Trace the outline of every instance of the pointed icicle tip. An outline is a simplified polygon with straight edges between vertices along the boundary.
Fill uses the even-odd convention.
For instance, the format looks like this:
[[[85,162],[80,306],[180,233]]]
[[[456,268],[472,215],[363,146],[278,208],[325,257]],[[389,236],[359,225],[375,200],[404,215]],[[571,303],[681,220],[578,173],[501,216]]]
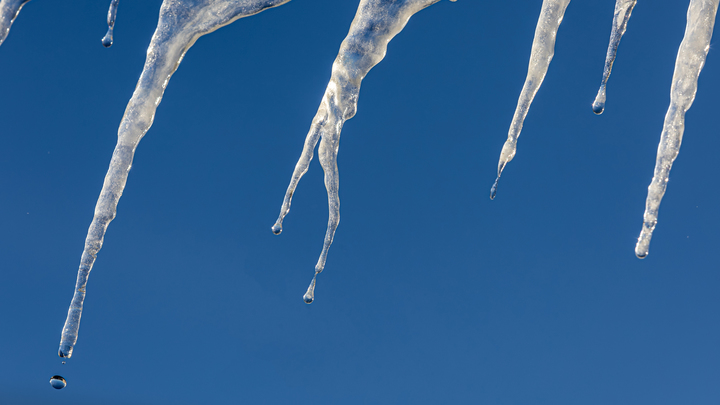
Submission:
[[[495,199],[497,191],[498,185],[499,180],[500,176],[498,176],[495,181],[492,187],[491,188],[490,195],[490,199],[493,200]]]

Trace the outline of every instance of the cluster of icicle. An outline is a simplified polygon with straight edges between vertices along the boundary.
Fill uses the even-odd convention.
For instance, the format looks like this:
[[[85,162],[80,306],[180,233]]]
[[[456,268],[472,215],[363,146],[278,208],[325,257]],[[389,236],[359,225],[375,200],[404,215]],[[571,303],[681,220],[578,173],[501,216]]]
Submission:
[[[88,276],[101,247],[108,224],[114,219],[118,202],[124,189],[137,145],[153,123],[154,115],[170,79],[187,51],[198,38],[234,21],[286,3],[291,0],[163,0],[158,25],[147,51],[147,58],[139,81],[119,126],[118,139],[88,233],[78,273],[75,291],[62,334],[59,356],[69,358],[76,343]],[[325,183],[328,195],[329,219],[322,250],[311,282],[303,298],[307,304],[313,301],[317,275],[323,271],[330,246],[339,222],[338,172],[337,161],[340,134],[344,122],[355,115],[361,82],[371,69],[384,58],[389,41],[403,29],[412,15],[441,0],[361,0],[355,17],[332,68],[332,74],[319,108],[313,120],[300,157],[293,172],[278,218],[271,230],[276,234],[282,233],[282,221],[289,211],[293,194],[302,176],[306,173],[315,148],[319,142],[319,159],[325,174]],[[684,115],[693,102],[697,89],[697,80],[706,58],[720,0],[690,0],[685,35],[678,52],[671,88],[671,102],[664,121],[653,180],[648,191],[642,231],[635,250],[639,258],[647,257],[651,236],[656,224],[659,206],[666,189],[670,169],[678,153],[684,129]],[[553,56],[558,29],[570,0],[544,0],[533,40],[528,71],[498,164],[498,176],[491,190],[491,199],[495,197],[499,179],[508,162],[515,156],[517,141],[530,106],[546,74]],[[617,0],[601,85],[592,107],[594,113],[601,114],[605,108],[607,84],[620,41],[637,0]],[[0,0],[0,45],[4,40],[21,7],[30,0]],[[111,0],[107,18],[108,32],[101,42],[108,48],[112,43],[118,0]]]

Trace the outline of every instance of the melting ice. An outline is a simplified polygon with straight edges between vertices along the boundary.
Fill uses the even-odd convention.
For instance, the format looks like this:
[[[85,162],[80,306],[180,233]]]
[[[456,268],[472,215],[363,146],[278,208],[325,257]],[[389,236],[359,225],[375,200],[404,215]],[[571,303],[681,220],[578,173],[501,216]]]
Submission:
[[[156,109],[160,102],[167,84],[187,51],[199,37],[212,32],[241,18],[253,15],[270,8],[284,4],[290,0],[165,0],[161,7],[158,24],[148,48],[146,62],[135,90],[127,106],[118,131],[118,139],[86,239],[78,272],[75,290],[63,329],[58,355],[69,358],[77,341],[79,327],[89,274],[102,244],[107,227],[116,215],[116,207],[124,189],[137,145],[152,125]]]
[[[271,229],[276,234],[282,233],[282,223],[290,208],[292,197],[300,179],[307,172],[316,144],[320,142],[318,153],[320,162],[325,174],[325,184],[328,196],[329,218],[325,237],[321,253],[315,268],[315,274],[303,298],[308,304],[313,302],[317,275],[323,271],[339,220],[339,198],[338,194],[339,182],[337,162],[340,135],[344,122],[355,116],[361,82],[370,70],[384,58],[389,41],[403,29],[412,15],[441,0],[362,0],[352,23],[348,34],[342,43],[337,57],[332,67],[332,75],[318,110],[313,120],[300,157],[294,170],[284,198],[278,219]]]
[[[24,4],[30,0],[0,0],[0,45],[4,42],[14,21],[15,20]]]
[[[187,51],[198,38],[238,19],[284,4],[290,0],[165,0],[161,7],[158,25],[147,51],[147,59],[134,93],[128,104],[118,130],[118,139],[88,233],[79,268],[75,290],[62,333],[59,356],[70,358],[76,342],[89,273],[101,247],[107,226],[115,217],[117,204],[122,194],[138,143],[150,128],[167,84]],[[293,172],[278,218],[272,229],[275,234],[282,233],[282,223],[290,208],[292,197],[299,181],[306,172],[319,141],[319,160],[324,171],[329,207],[328,225],[321,253],[315,268],[315,274],[303,298],[306,303],[313,303],[317,275],[323,271],[339,220],[339,185],[337,159],[341,129],[344,123],[355,115],[361,82],[371,69],[384,58],[389,41],[403,29],[412,15],[441,0],[361,0],[355,17],[333,65],[331,77],[318,110],[312,122],[300,157]],[[666,188],[669,172],[680,146],[684,127],[684,114],[691,107],[697,88],[697,79],[708,51],[719,0],[692,0],[689,7],[686,32],[678,53],[672,84],[671,99],[661,136],[654,177],[649,189],[643,227],[636,249],[638,257],[646,257],[652,232],[656,224],[659,205]],[[556,34],[570,0],[544,0],[535,32],[527,74],[498,164],[497,178],[491,192],[491,199],[495,196],[499,179],[506,165],[515,156],[517,141],[530,106],[546,74],[554,53]],[[617,0],[602,82],[592,109],[599,114],[604,109],[607,83],[621,38],[637,0]],[[12,23],[26,0],[0,0],[0,44],[4,40]],[[118,0],[112,0],[108,14],[108,33],[102,42],[107,46],[111,45]]]
[[[640,258],[647,257],[649,250],[649,246],[653,231],[656,225],[659,207],[666,190],[671,167],[679,152],[683,136],[685,120],[685,114],[693,103],[697,90],[698,77],[704,65],[710,46],[719,0],[691,0],[688,10],[686,30],[677,55],[670,94],[671,101],[666,114],[659,144],[653,178],[648,190],[641,234],[635,248],[635,254]]]
[[[108,30],[106,34],[101,41],[104,47],[108,47],[112,46],[113,42],[113,33],[116,16],[118,4],[119,0],[112,0],[109,8],[107,18]]]

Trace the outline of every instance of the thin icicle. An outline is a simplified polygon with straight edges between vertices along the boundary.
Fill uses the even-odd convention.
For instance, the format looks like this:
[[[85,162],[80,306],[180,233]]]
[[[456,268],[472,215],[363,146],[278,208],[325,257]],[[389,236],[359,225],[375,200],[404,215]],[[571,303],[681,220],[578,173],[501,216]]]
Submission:
[[[533,42],[527,76],[522,89],[510,127],[507,140],[503,146],[499,160],[497,177],[491,189],[490,199],[494,199],[497,191],[499,179],[506,165],[515,156],[517,140],[522,129],[523,123],[534,97],[542,83],[554,54],[554,48],[558,29],[570,0],[544,0],[536,28]]]
[[[14,21],[15,20],[24,4],[30,0],[0,0],[0,46],[4,42]]]
[[[296,165],[277,220],[272,227],[272,232],[279,235],[282,231],[282,223],[290,208],[292,197],[300,179],[305,174],[312,159],[315,146],[320,140],[319,159],[325,173],[325,183],[328,195],[329,213],[329,220],[321,254],[315,267],[315,274],[303,300],[309,304],[314,300],[314,291],[317,275],[324,269],[329,249],[339,222],[339,200],[338,191],[339,183],[337,157],[341,130],[344,123],[355,115],[361,82],[370,70],[384,58],[389,41],[403,29],[412,15],[441,0],[362,0],[347,36],[341,45],[339,53],[333,64],[331,78],[305,141],[301,156]]]
[[[679,152],[684,130],[685,113],[691,106],[696,95],[698,78],[703,67],[708,53],[718,7],[719,0],[691,0],[687,14],[687,23],[684,37],[678,52],[671,87],[671,100],[665,119],[657,154],[656,164],[652,181],[648,189],[643,227],[634,251],[639,259],[647,256],[652,233],[657,223],[658,210],[666,189],[670,171],[673,163]]]
[[[598,115],[602,114],[605,108],[606,96],[606,87],[616,57],[617,51],[620,41],[626,30],[629,19],[633,9],[636,4],[637,0],[617,0],[615,5],[614,16],[612,26],[612,31],[606,57],[602,81],[596,97],[593,103],[592,108],[593,112]]]
[[[113,45],[113,33],[116,16],[118,4],[119,0],[112,0],[108,11],[107,18],[108,30],[106,34],[102,39],[102,45],[107,48]]]
[[[185,54],[198,38],[234,21],[286,3],[290,0],[165,0],[161,7],[158,25],[148,48],[146,62],[135,90],[127,106],[118,131],[118,139],[88,233],[78,273],[75,291],[62,332],[59,353],[60,357],[70,357],[77,339],[87,281],[98,252],[102,246],[104,235],[108,225],[115,218],[117,205],[124,189],[137,145],[152,125],[156,109],[160,102],[167,84]]]

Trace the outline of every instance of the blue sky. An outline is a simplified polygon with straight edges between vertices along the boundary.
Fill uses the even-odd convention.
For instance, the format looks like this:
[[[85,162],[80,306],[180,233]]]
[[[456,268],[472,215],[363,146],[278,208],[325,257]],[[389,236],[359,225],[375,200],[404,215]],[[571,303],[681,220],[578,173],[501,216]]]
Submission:
[[[0,397],[2,404],[232,404],[236,403],[359,404],[441,403],[464,404],[715,404],[720,398],[720,276],[715,252],[720,238],[716,116],[720,77],[720,53],[711,47],[694,105],[688,113],[684,144],[674,166],[648,259],[633,256],[669,93],[676,52],[684,32],[687,1],[641,2],[634,11],[609,84],[606,112],[598,118],[590,108],[600,82],[615,2],[571,2],[559,31],[555,58],[525,122],[516,157],[505,169],[496,200],[488,198],[498,159],[523,81],[541,2],[443,1],[417,14],[389,46],[387,57],[364,80],[357,114],[343,129],[339,158],[341,222],[312,306],[301,302],[325,235],[327,208],[321,168],[316,160],[300,184],[280,237],[270,231],[304,139],[330,75],[330,67],[357,9],[356,1],[300,0],[237,22],[197,41],[171,80],[153,126],[139,146],[126,189],[90,278],[78,344],[68,364],[62,366],[56,353],[87,230],[116,139],[117,128],[142,68],[161,0],[121,0],[112,49],[101,47],[108,2],[61,2],[34,0],[25,6],[0,50],[0,122],[4,144],[0,151],[0,254],[3,279],[0,301],[5,313],[1,336]],[[68,388],[55,392],[47,382],[54,373],[66,377]]]

